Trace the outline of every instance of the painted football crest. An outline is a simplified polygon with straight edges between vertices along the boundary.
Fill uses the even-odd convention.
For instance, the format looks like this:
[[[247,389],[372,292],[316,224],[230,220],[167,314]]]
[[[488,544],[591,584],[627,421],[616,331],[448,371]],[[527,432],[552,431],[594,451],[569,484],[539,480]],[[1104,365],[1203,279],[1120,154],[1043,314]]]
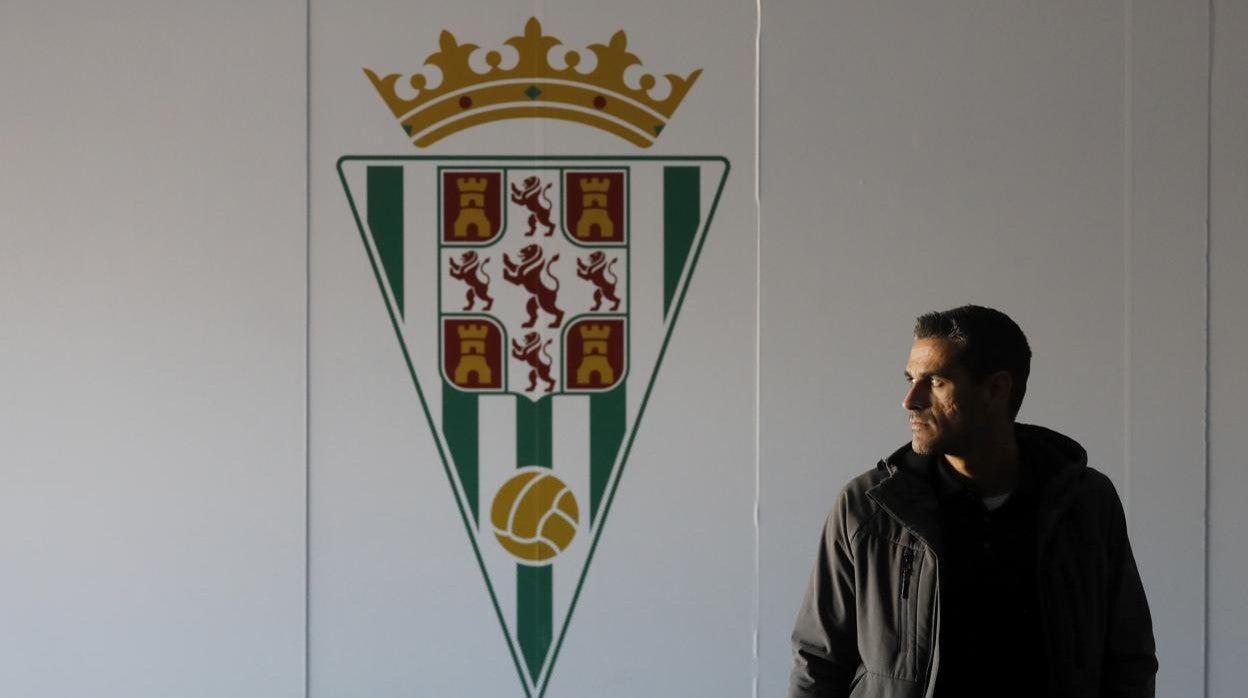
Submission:
[[[730,167],[719,157],[497,156],[345,156],[337,168],[486,583],[527,697],[543,695],[582,586]],[[399,98],[398,75],[367,74],[419,148],[475,123],[516,117],[561,118],[597,127],[643,147],[651,144],[699,74],[672,78],[672,90],[663,102],[648,97],[654,78],[641,80],[641,89],[625,86],[623,70],[641,61],[627,51],[623,32],[588,49],[597,58],[591,71],[578,73],[579,53],[564,54],[565,68],[551,68],[546,57],[558,43],[531,19],[522,35],[506,42],[520,57],[509,65],[499,51],[486,52],[484,75],[467,65],[475,48],[443,32],[440,51],[425,62],[441,69],[442,82],[432,88],[419,72],[409,80],[417,97]]]

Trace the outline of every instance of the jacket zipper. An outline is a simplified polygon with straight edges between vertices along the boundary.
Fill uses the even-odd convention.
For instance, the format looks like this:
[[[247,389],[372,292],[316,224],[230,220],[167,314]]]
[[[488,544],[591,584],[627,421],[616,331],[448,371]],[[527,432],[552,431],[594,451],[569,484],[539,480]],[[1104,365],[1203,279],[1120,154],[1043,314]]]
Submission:
[[[909,586],[913,565],[913,551],[907,548],[903,552],[902,556],[901,579],[901,599],[908,599],[909,593]]]
[[[908,547],[902,550],[901,571],[901,585],[900,594],[902,601],[900,608],[900,615],[898,619],[899,631],[899,638],[902,650],[907,661],[913,662],[914,652],[913,644],[915,634],[911,627],[911,619],[909,597],[909,590],[913,569],[914,551]]]

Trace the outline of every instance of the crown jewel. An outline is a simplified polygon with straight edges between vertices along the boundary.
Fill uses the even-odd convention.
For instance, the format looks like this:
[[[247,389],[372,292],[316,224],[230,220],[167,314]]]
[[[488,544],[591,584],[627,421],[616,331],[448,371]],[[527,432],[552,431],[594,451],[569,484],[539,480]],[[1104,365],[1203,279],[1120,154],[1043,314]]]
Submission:
[[[627,49],[627,36],[618,30],[607,43],[588,46],[597,60],[591,71],[579,72],[581,53],[569,50],[564,56],[565,68],[554,68],[547,59],[552,49],[563,43],[557,38],[543,34],[539,20],[530,17],[523,33],[504,42],[519,54],[514,67],[504,68],[502,52],[491,50],[485,54],[486,72],[477,72],[469,63],[478,46],[460,42],[448,31],[441,32],[439,51],[427,57],[425,64],[437,67],[443,76],[439,84],[430,88],[426,76],[418,72],[406,80],[411,89],[400,88],[401,74],[380,75],[367,68],[363,70],[416,146],[423,148],[461,130],[485,123],[512,118],[557,118],[593,126],[643,147],[651,146],[701,73],[699,68],[685,77],[667,73],[670,93],[660,100],[650,96],[657,79],[648,73],[641,76],[638,89],[627,84],[624,71],[642,61]]]

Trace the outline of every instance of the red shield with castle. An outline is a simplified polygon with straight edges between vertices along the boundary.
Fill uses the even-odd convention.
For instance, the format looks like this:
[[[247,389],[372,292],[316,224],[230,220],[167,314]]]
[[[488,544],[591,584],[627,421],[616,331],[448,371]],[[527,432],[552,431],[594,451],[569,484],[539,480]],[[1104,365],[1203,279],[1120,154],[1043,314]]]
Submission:
[[[625,244],[627,229],[625,218],[626,180],[624,171],[569,171],[565,173],[564,207],[567,227],[576,241],[588,244]]]
[[[445,244],[487,244],[502,232],[502,174],[497,171],[444,170],[441,177],[442,239]]]

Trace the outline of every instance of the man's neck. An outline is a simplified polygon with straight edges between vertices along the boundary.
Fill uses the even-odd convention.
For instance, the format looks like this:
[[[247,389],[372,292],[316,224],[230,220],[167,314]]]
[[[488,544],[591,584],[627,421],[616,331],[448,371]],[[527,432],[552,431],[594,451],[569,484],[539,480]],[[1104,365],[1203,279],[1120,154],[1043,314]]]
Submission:
[[[958,474],[969,480],[973,487],[984,497],[998,496],[1011,492],[1018,487],[1021,476],[1021,465],[1016,441],[1011,424],[1009,429],[1000,431],[959,455],[945,454],[945,459]]]

